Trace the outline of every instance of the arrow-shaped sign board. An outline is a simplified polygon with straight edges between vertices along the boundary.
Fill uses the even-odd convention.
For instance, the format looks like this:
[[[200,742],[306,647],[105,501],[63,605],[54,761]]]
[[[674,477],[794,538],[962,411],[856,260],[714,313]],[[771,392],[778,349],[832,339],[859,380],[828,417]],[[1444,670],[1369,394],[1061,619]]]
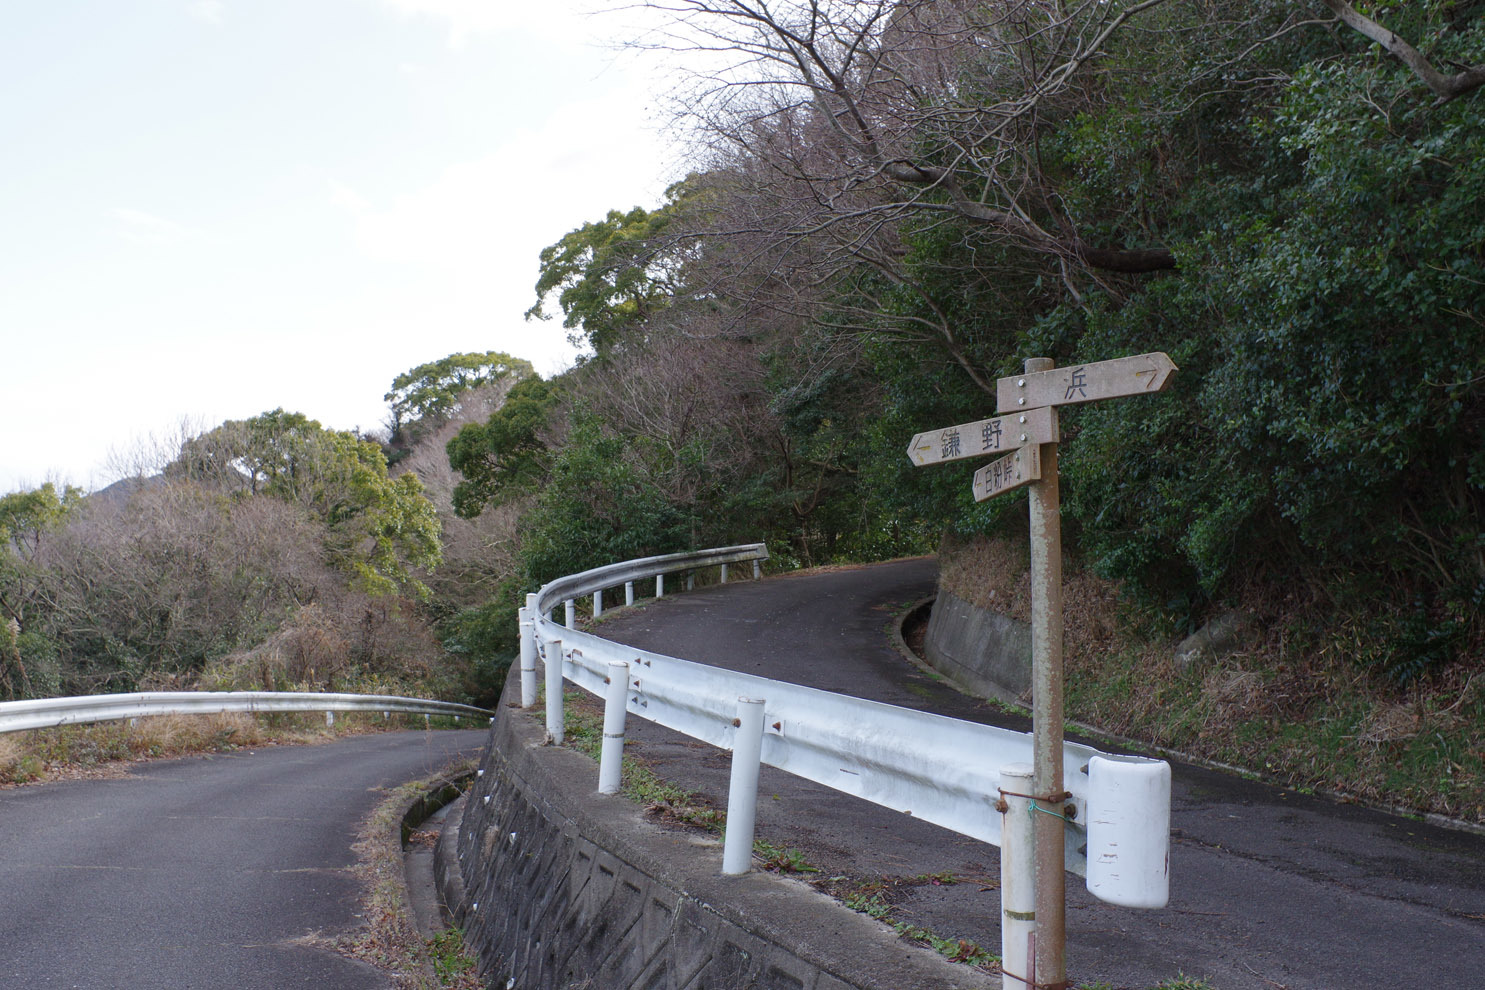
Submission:
[[[1033,443],[1012,452],[986,465],[975,473],[973,481],[973,493],[976,501],[981,501],[1040,479],[1041,475],[1040,446]]]
[[[907,452],[910,459],[918,466],[997,453],[1030,444],[1058,442],[1058,433],[1050,408],[1042,407],[1019,413],[918,434],[910,442]]]
[[[1178,369],[1163,351],[1089,364],[1067,366],[1046,371],[1001,378],[997,380],[997,411],[1003,413],[1049,406],[1059,406],[1161,391],[1165,386],[1171,372]]]

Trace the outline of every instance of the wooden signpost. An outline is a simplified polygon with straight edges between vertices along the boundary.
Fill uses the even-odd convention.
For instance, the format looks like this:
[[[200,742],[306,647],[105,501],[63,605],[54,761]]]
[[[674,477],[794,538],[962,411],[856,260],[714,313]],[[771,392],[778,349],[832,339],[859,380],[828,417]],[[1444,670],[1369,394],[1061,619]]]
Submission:
[[[1035,816],[1036,903],[1034,943],[1025,973],[1005,972],[1005,987],[1059,990],[1066,987],[1065,948],[1064,805],[1068,798],[1063,779],[1063,642],[1058,454],[1059,427],[1056,407],[1163,391],[1176,367],[1163,351],[1056,369],[1051,358],[1027,358],[1023,374],[997,380],[997,412],[1010,415],[916,435],[907,451],[916,466],[1008,451],[974,474],[974,497],[979,501],[1029,485],[1032,601],[1033,806],[1048,813]]]

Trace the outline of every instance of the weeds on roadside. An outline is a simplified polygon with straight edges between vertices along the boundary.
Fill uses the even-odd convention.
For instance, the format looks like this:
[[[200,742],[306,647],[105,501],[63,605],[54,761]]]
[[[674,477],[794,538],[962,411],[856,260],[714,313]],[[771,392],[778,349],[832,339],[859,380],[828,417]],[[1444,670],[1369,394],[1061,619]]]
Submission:
[[[369,962],[391,975],[395,986],[404,990],[437,990],[440,986],[460,990],[482,990],[474,964],[463,952],[462,933],[444,932],[428,941],[417,932],[407,904],[402,842],[402,811],[413,800],[472,772],[472,761],[459,761],[435,776],[392,789],[373,811],[353,848],[360,859],[355,870],[363,886],[365,929],[333,940],[332,947],[349,956]],[[462,969],[458,961],[462,956],[469,964]]]
[[[627,754],[622,761],[620,794],[644,807],[649,815],[672,823],[685,825],[720,834],[725,826],[725,813],[695,794],[664,781],[640,761]],[[570,692],[564,695],[565,744],[596,761],[601,756],[603,714],[601,706],[586,693]]]
[[[434,936],[426,942],[428,955],[432,963],[436,976],[443,987],[479,986],[477,960],[468,953],[463,940],[463,930],[456,927]]]
[[[752,852],[762,861],[761,866],[765,871],[783,873],[820,873],[819,868],[808,863],[803,852],[794,848],[780,847],[762,839],[755,839]]]

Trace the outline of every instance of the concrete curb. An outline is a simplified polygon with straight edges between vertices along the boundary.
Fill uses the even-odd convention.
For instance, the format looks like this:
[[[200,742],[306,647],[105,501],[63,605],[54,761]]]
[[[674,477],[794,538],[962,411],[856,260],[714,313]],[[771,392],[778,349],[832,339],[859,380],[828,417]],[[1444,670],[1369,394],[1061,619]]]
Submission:
[[[462,798],[464,788],[474,776],[473,770],[457,774],[442,775],[427,782],[427,789],[406,799],[394,814],[397,828],[394,838],[400,848],[403,867],[404,899],[410,921],[425,938],[446,929],[451,916],[446,906],[447,902],[438,885],[438,846],[429,851],[409,849],[406,841],[420,826],[439,815],[442,810]]]
[[[434,852],[433,872],[435,885],[441,904],[451,920],[459,918],[467,911],[466,890],[462,873],[459,867],[457,851],[462,817],[467,803],[467,793],[458,798],[450,804]]]

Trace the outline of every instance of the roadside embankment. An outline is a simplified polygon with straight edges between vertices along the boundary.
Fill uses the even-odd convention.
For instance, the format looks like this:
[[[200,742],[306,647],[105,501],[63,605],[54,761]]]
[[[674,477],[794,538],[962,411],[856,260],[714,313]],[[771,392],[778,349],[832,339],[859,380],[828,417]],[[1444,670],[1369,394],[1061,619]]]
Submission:
[[[990,976],[945,961],[931,951],[912,946],[871,918],[850,910],[803,883],[767,873],[722,877],[720,843],[649,820],[642,808],[621,797],[597,795],[594,762],[569,749],[544,745],[541,723],[503,702],[478,778],[469,795],[456,837],[459,877],[443,875],[443,890],[468,945],[479,952],[484,977],[494,986],[541,990],[757,987],[761,990],[898,990],[905,987],[969,988],[990,986]]]

